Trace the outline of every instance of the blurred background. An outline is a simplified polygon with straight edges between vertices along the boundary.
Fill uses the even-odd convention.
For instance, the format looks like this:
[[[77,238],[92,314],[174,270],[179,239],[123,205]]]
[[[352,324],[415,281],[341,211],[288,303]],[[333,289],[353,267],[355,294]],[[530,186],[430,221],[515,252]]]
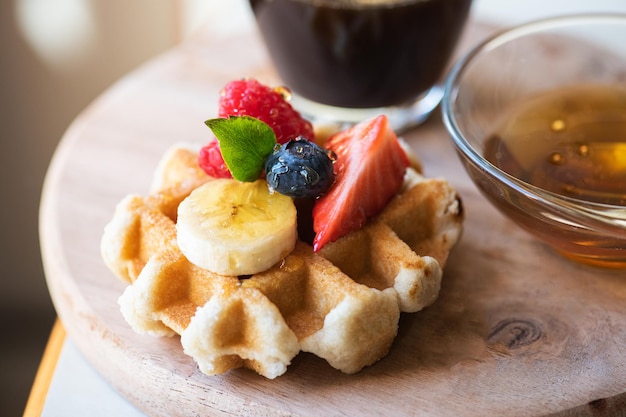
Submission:
[[[48,293],[40,257],[38,235],[38,212],[41,189],[49,161],[59,140],[70,123],[90,102],[122,76],[151,58],[183,41],[200,28],[209,26],[217,30],[238,30],[242,19],[250,19],[246,0],[0,0],[0,122],[2,138],[0,157],[0,190],[3,197],[0,206],[1,237],[0,321],[3,331],[0,355],[0,416],[21,415],[55,317],[54,309]],[[586,11],[598,11],[598,4],[589,0],[554,0],[550,2],[522,0],[475,0],[473,13],[500,25],[506,25],[538,16]],[[624,11],[624,0],[605,0],[600,2],[604,11]]]
[[[22,414],[45,345],[55,318],[55,312],[48,293],[40,257],[38,235],[38,215],[40,194],[47,167],[56,146],[69,124],[83,108],[124,74],[156,55],[180,42],[197,28],[210,10],[221,20],[229,18],[219,15],[219,3],[229,3],[218,0],[0,0],[0,119],[2,147],[0,154],[0,222],[2,232],[0,238],[0,324],[3,330],[0,355],[0,416],[17,416]]]

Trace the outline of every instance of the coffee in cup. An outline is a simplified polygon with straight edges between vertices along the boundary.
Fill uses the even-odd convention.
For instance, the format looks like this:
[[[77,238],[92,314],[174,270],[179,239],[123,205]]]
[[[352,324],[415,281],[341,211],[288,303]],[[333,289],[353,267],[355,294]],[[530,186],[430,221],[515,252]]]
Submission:
[[[374,114],[387,113],[395,127],[399,129],[422,122],[438,103],[442,94],[441,88],[437,85],[454,50],[468,16],[472,0],[249,0],[259,29],[278,74],[285,85],[292,90],[295,107],[313,119],[345,119],[340,121],[355,122]]]

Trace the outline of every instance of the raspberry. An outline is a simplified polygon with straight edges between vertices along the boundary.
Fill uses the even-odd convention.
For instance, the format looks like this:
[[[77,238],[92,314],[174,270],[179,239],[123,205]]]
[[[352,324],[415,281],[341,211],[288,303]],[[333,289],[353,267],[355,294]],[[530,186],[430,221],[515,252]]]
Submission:
[[[272,89],[253,79],[233,80],[223,88],[219,101],[218,116],[224,118],[231,116],[250,116],[259,119],[267,124],[273,129],[278,143],[283,144],[296,137],[303,136],[310,140],[314,140],[314,132],[312,124],[303,118],[286,100],[284,96],[280,93],[280,89]],[[219,147],[219,143],[215,139],[200,150],[198,164],[210,176],[218,178],[233,178],[223,159]]]
[[[219,102],[219,117],[227,117],[231,115],[241,116],[245,115],[257,118],[268,124],[274,130],[278,143],[282,144],[299,136],[303,136],[309,140],[314,141],[314,133],[312,124],[306,120],[288,103],[278,89],[272,89],[253,79],[234,80],[227,84],[222,91]]]
[[[217,178],[233,178],[225,163],[222,156],[217,139],[215,139],[200,149],[198,157],[198,165],[210,176]]]

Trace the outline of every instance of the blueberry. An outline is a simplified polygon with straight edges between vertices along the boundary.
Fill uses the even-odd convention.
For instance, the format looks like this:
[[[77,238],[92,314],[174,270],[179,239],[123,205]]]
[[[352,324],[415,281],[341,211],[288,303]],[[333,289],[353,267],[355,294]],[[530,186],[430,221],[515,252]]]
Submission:
[[[326,150],[300,136],[282,145],[277,145],[273,153],[265,160],[265,169],[266,179],[271,189],[288,196],[296,198],[314,198],[321,195],[330,188],[334,181],[333,159]]]

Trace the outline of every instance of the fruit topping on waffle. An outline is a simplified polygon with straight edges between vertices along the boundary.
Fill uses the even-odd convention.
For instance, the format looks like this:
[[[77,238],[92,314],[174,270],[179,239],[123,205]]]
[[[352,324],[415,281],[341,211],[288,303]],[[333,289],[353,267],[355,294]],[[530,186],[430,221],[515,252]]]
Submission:
[[[445,179],[423,177],[419,161],[396,136],[384,115],[364,122],[336,134],[323,144],[315,142],[313,129],[288,103],[285,97],[251,79],[229,83],[220,99],[220,117],[206,122],[216,137],[200,149],[178,143],[164,154],[156,169],[149,194],[127,196],[118,204],[101,240],[102,258],[113,273],[128,284],[119,301],[124,318],[136,332],[161,336],[179,335],[183,351],[193,358],[202,372],[211,376],[244,366],[270,379],[282,375],[300,350],[313,353],[344,373],[354,373],[386,356],[397,333],[400,313],[414,313],[436,301],[447,256],[461,235],[463,215],[459,196]]]

